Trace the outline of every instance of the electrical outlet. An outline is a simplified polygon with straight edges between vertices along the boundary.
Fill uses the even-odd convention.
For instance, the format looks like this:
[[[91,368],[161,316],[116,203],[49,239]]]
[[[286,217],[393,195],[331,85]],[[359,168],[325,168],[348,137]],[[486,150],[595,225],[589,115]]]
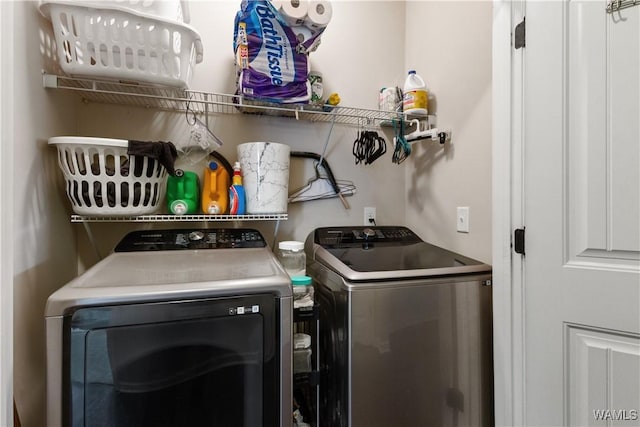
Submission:
[[[457,227],[457,231],[463,233],[469,233],[469,207],[457,207],[457,215],[456,219]]]
[[[376,208],[374,207],[365,207],[364,210],[364,225],[367,226],[372,226],[376,225]]]

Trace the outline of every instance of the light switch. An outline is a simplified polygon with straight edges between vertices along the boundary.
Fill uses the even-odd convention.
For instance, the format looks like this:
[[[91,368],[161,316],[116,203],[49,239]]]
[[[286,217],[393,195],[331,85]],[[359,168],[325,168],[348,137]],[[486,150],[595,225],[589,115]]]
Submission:
[[[469,233],[469,207],[457,207],[457,231],[463,233]]]

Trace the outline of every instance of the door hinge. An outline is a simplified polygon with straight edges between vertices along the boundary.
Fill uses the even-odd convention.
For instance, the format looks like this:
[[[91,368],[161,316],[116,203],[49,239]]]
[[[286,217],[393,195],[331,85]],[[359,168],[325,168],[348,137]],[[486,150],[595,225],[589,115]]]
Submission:
[[[514,32],[514,48],[519,49],[525,47],[526,43],[525,18],[524,16],[523,19],[520,23],[516,25]]]
[[[514,232],[514,240],[513,244],[514,250],[517,254],[525,255],[525,227],[517,229]]]

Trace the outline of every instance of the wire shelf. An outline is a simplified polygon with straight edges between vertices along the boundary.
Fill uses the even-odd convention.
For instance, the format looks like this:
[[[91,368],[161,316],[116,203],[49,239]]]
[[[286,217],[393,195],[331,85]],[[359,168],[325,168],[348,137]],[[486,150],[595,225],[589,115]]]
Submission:
[[[93,102],[136,106],[167,111],[190,111],[206,114],[247,114],[285,117],[314,122],[331,122],[359,126],[383,126],[401,120],[401,113],[387,111],[339,106],[320,106],[305,104],[280,104],[249,100],[238,95],[205,92],[166,87],[148,86],[132,83],[95,80],[43,74],[43,87],[69,90],[78,92],[85,102]]]
[[[288,219],[288,214],[259,214],[237,215],[178,215],[161,214],[157,215],[121,216],[93,216],[71,215],[71,223],[98,222],[194,222],[214,222],[237,221],[276,221]]]
[[[173,215],[163,214],[161,215],[148,215],[126,216],[100,216],[78,215],[71,215],[71,222],[198,222],[202,221],[211,222],[240,221],[273,221],[288,220],[289,214],[261,214],[239,215]]]

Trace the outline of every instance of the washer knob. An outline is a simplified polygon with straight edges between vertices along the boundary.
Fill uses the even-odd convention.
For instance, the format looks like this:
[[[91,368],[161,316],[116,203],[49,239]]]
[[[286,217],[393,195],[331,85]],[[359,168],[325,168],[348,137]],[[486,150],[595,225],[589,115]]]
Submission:
[[[194,232],[189,233],[189,240],[194,241],[198,241],[203,239],[204,237],[204,233],[201,231],[192,231]]]
[[[363,233],[365,240],[367,240],[371,238],[376,234],[374,230],[370,228],[365,228],[364,230],[363,228]]]

